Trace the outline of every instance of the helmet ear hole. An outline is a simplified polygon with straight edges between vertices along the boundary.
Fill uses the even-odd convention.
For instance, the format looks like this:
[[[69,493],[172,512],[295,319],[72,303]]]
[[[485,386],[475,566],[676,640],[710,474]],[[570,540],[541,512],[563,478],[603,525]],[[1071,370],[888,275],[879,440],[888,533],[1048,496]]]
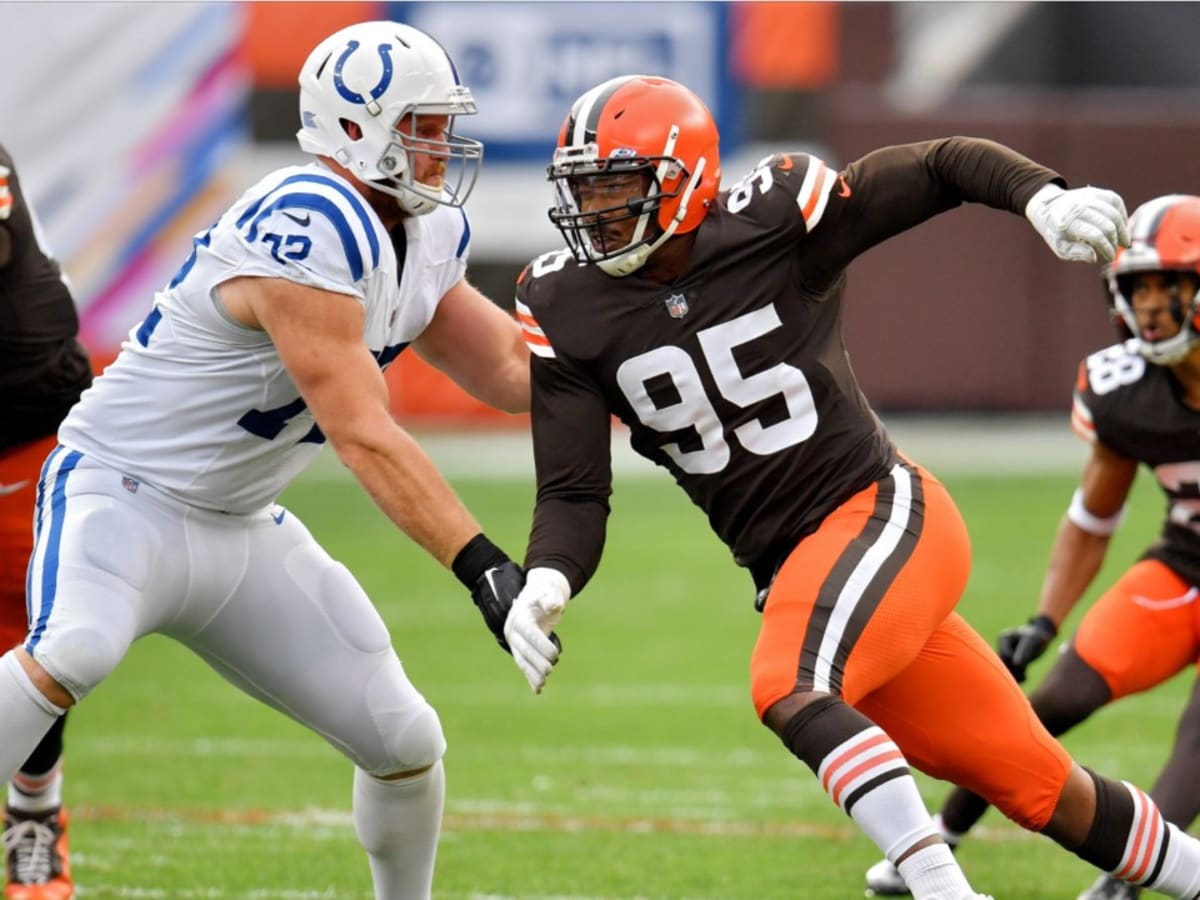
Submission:
[[[358,123],[346,118],[341,118],[338,123],[344,133],[351,141],[356,141],[362,138],[362,130]]]

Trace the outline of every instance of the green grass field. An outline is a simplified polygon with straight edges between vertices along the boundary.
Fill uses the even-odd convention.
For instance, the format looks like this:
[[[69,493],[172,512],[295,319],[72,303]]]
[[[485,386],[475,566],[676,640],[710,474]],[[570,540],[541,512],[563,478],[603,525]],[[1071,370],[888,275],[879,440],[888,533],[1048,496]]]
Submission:
[[[380,607],[411,677],[440,712],[449,742],[447,811],[435,885],[435,896],[446,898],[779,898],[819,900],[862,897],[862,873],[878,853],[822,793],[812,775],[757,723],[748,695],[747,666],[758,623],[750,584],[678,489],[666,479],[618,479],[606,558],[595,580],[569,611],[560,630],[566,651],[544,694],[535,698],[455,581],[395,531],[350,481],[308,480],[294,486],[284,501],[359,578]],[[73,811],[72,846],[80,897],[191,898],[370,898],[370,882],[350,821],[350,766],[318,738],[234,691],[178,645],[153,636],[138,643],[123,665],[74,713],[67,734],[67,797]],[[1075,482],[1068,476],[946,477],[971,527],[977,561],[962,611],[987,638],[1031,613],[1054,530]],[[1071,899],[1094,875],[1072,855],[992,814],[959,856],[977,887],[1004,900]],[[1117,704],[1067,737],[1078,760],[1148,787],[1166,752],[1190,677],[1186,674],[1147,696]],[[454,483],[494,538],[519,556],[527,531],[533,489],[527,482],[458,480]],[[1162,503],[1144,477],[1101,579],[1108,582],[1140,551],[1158,526]],[[933,807],[946,786],[923,778],[921,787]]]

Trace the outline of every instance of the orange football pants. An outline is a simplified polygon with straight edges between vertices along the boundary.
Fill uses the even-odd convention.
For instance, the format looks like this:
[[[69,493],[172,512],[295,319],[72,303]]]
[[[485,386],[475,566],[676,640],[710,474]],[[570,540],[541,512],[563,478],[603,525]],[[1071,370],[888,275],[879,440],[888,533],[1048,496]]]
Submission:
[[[909,463],[901,463],[886,477],[848,500],[825,519],[818,530],[801,541],[783,564],[771,588],[751,665],[752,694],[760,719],[771,705],[796,691],[821,690],[841,697],[885,730],[917,769],[977,792],[1022,826],[1040,831],[1050,819],[1073,761],[1040,723],[1024,695],[990,647],[954,610],[966,584],[970,563],[970,543],[961,516],[945,488],[927,472]]]
[[[1116,699],[1147,690],[1161,683],[1200,659],[1200,589],[1187,583],[1165,564],[1157,560],[1147,559],[1136,563],[1090,608],[1082,620],[1074,638],[1074,646],[1078,655],[1102,676]]]
[[[0,654],[23,641],[27,633],[26,573],[33,546],[33,526],[37,487],[43,462],[57,444],[57,438],[52,435],[41,440],[0,451]]]

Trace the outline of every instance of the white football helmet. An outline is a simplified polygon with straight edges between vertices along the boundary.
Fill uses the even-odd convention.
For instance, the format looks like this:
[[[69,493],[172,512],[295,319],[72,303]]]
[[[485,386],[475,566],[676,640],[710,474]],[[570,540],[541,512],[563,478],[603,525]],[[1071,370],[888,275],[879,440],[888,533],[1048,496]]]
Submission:
[[[303,152],[332,157],[362,182],[396,197],[400,207],[412,216],[428,213],[438,204],[461,206],[473,188],[482,158],[483,144],[453,133],[454,116],[476,114],[477,108],[469,88],[461,84],[451,58],[435,40],[415,28],[395,22],[379,21],[351,25],[324,39],[309,55],[299,73],[301,128],[296,135]],[[414,181],[409,155],[412,151],[444,158],[447,167],[441,188]],[[414,115],[450,115],[450,122],[441,140],[413,137]],[[356,123],[362,136],[352,140],[346,129],[346,122]]]

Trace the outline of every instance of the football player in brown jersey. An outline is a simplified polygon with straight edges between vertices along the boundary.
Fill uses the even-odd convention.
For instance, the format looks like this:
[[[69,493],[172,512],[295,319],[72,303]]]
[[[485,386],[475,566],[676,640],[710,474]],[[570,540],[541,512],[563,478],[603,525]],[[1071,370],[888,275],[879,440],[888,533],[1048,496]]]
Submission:
[[[557,200],[550,213],[568,248],[538,257],[518,279],[517,306],[532,352],[532,419],[538,490],[524,585],[509,614],[504,631],[518,666],[537,692],[560,654],[547,635],[600,563],[611,487],[610,415],[627,424],[633,449],[669,471],[755,580],[764,614],[751,665],[751,692],[760,719],[817,775],[824,789],[900,870],[921,900],[977,897],[922,804],[909,766],[975,789],[1023,826],[1050,836],[1088,861],[1178,898],[1200,897],[1200,843],[1167,823],[1142,791],[1082,769],[1043,727],[999,657],[953,610],[968,578],[970,545],[958,509],[937,479],[898,452],[856,384],[842,341],[840,319],[846,266],[867,248],[966,201],[1025,215],[1060,258],[1107,262],[1129,240],[1123,203],[1115,193],[1090,187],[1068,190],[1059,175],[1000,144],[962,137],[880,149],[838,171],[805,153],[778,153],[721,191],[717,127],[703,103],[684,86],[663,78],[629,75],[600,84],[575,101],[563,126],[550,170]]]
[[[79,322],[71,292],[58,264],[39,241],[40,233],[9,153],[0,145],[0,653],[22,642],[27,632],[26,572],[33,544],[32,521],[41,464],[56,444],[56,430],[62,418],[92,380],[89,358],[77,338]],[[60,716],[8,785],[3,840],[6,865],[5,900],[67,900],[74,895],[67,850],[66,815],[62,805],[62,764],[64,716]]]
[[[1062,734],[1113,700],[1150,689],[1200,660],[1200,298],[1200,196],[1168,195],[1142,204],[1129,219],[1132,242],[1104,270],[1111,312],[1125,340],[1087,357],[1079,366],[1071,426],[1092,448],[1053,545],[1035,615],[1025,624],[1001,633],[999,653],[1018,681],[1024,681],[1027,666],[1043,654],[1100,569],[1140,464],[1152,470],[1167,499],[1167,515],[1158,538],[1086,613],[1077,630],[1030,699],[1035,713],[1053,735]],[[1200,813],[1200,686],[1196,686],[1182,714],[1173,750],[1150,794],[1166,821],[1187,829]],[[983,798],[959,787],[946,799],[936,820],[944,837],[956,844],[989,806]],[[1104,874],[1077,900],[1133,900],[1140,888]],[[909,892],[895,867],[883,860],[867,872],[868,886],[880,895]]]

